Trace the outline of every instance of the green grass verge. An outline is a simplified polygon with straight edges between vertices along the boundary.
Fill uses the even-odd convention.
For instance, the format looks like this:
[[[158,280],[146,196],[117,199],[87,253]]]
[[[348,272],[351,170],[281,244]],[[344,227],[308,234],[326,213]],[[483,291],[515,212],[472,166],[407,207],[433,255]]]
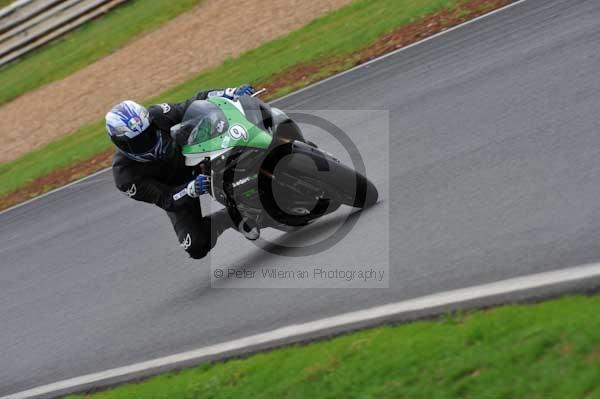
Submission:
[[[0,0],[0,8],[3,8],[14,2],[16,0]]]
[[[66,167],[78,161],[88,159],[110,147],[110,143],[103,132],[104,126],[102,121],[86,125],[75,132],[52,142],[38,150],[28,153],[14,161],[0,164],[0,196],[8,194],[29,183],[62,167]]]
[[[180,372],[161,375],[140,383],[126,385],[87,396],[91,399],[163,398],[176,399],[211,398],[309,398],[314,399],[337,398],[379,398],[524,398],[535,399],[570,398],[600,398],[600,297],[570,297],[534,305],[516,305],[444,317],[435,321],[421,321],[404,325],[375,328],[304,346],[293,346],[236,360],[188,369]],[[69,396],[74,399],[82,396]]]
[[[347,55],[367,46],[394,29],[441,10],[459,8],[465,0],[378,0],[357,0],[351,4],[317,19],[298,30],[261,46],[234,59],[229,59],[219,66],[201,73],[194,78],[146,102],[179,101],[192,95],[200,88],[228,87],[245,82],[263,82],[275,75],[300,64],[335,57],[344,60],[337,68],[350,67],[352,62]],[[102,127],[102,122],[98,121],[50,144],[11,162],[0,164],[0,196],[5,195],[56,169],[70,165],[109,148],[110,144]],[[300,86],[296,82],[276,93],[280,95]],[[331,74],[331,70],[321,70],[313,78],[321,78]]]
[[[61,79],[109,54],[140,33],[151,30],[200,3],[200,0],[131,0],[115,8],[104,17],[89,22],[85,24],[56,41],[33,52],[16,62],[8,65],[0,70],[0,105],[5,103],[26,92],[56,80]]]

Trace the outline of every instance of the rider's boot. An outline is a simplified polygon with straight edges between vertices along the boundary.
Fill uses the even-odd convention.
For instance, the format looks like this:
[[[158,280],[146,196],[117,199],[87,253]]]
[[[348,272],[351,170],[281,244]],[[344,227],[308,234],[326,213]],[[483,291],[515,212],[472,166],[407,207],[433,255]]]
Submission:
[[[249,219],[245,218],[241,220],[237,224],[234,222],[226,209],[222,209],[210,215],[211,229],[211,239],[213,247],[220,235],[229,228],[233,228],[241,233],[246,238],[250,240],[255,240],[259,238],[260,234],[260,230],[257,223]]]
[[[238,231],[247,239],[252,241],[257,240],[260,236],[260,228],[257,222],[249,218],[245,218],[241,220],[238,227]]]

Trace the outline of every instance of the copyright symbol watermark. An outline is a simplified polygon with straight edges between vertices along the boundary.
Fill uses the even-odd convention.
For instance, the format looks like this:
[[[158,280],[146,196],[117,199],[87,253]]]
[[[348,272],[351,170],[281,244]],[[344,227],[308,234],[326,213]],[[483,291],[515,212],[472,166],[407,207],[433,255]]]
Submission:
[[[316,136],[317,144],[328,141],[337,145],[350,158],[348,166],[358,174],[363,176],[367,176],[365,164],[358,147],[347,133],[338,125],[327,118],[304,112],[288,112],[288,116],[294,121],[302,126],[313,130],[317,130],[321,140]],[[359,220],[362,212],[351,212],[338,221],[336,230],[319,241],[299,246],[292,246],[266,239],[262,235],[258,240],[252,241],[254,245],[271,254],[289,257],[302,257],[315,255],[333,247],[347,236]],[[279,220],[270,212],[274,209],[279,210],[277,195],[270,184],[260,184],[266,182],[272,183],[265,175],[259,175],[257,181],[257,190],[260,194],[260,201],[265,212],[274,219]],[[317,204],[306,205],[306,209],[300,206],[293,211],[311,213],[315,215],[327,213],[328,204],[326,201],[319,200]],[[313,159],[309,159],[320,174],[332,173],[329,169],[327,162],[317,162]],[[235,185],[230,190],[251,181],[245,176],[235,176],[234,172],[227,180],[235,181]],[[230,210],[239,208],[237,202],[244,203],[244,198],[230,196],[231,203]],[[274,147],[264,160],[279,159],[284,157],[273,156],[284,147]],[[355,177],[352,182],[356,187],[355,198],[359,198],[359,178]],[[365,119],[380,117],[381,115],[368,110],[365,114]],[[355,118],[357,111],[346,114],[347,119]],[[262,169],[270,171],[263,162]],[[275,169],[277,162],[275,163],[271,169]],[[228,191],[224,186],[223,192]],[[232,221],[237,219],[232,216]]]
[[[224,271],[221,269],[214,269],[213,274],[215,278],[220,279],[224,277]]]
[[[275,149],[287,144],[279,144],[259,158],[252,158],[246,171],[242,167],[228,168],[233,172],[214,182],[221,192],[230,196],[232,205],[242,214],[256,218],[262,231],[257,241],[243,241],[264,250],[242,255],[228,249],[218,255],[221,262],[229,262],[229,265],[211,264],[211,288],[352,288],[387,288],[390,283],[390,201],[381,201],[373,211],[362,213],[360,203],[357,182],[353,171],[375,179],[373,182],[382,199],[389,197],[389,139],[389,112],[374,110],[303,110],[299,112],[287,112],[288,116],[297,121],[306,142],[297,145],[298,152],[277,154]],[[306,224],[278,224],[274,223],[300,220],[309,211],[310,217],[321,211],[319,199],[331,200],[322,217],[309,220]],[[269,185],[259,182],[259,175],[253,173],[258,164],[266,174],[271,173],[274,177]],[[237,158],[221,158],[227,164],[238,165]],[[345,174],[340,172],[342,165],[349,171]],[[265,207],[274,212],[266,215]],[[271,164],[270,154],[276,161]],[[328,164],[319,161],[327,158]],[[256,215],[263,212],[260,220]],[[344,204],[339,207],[341,197]]]

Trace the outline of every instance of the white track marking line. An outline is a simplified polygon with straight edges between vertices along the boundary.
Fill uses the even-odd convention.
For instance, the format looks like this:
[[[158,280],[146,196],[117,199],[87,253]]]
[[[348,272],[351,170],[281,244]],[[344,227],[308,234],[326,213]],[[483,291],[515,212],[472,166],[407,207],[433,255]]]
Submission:
[[[149,372],[168,366],[202,359],[207,357],[225,354],[232,351],[250,348],[255,346],[279,343],[283,340],[295,340],[309,334],[371,321],[378,321],[412,312],[432,310],[441,306],[456,305],[461,303],[545,287],[562,283],[574,282],[591,278],[600,278],[600,263],[596,263],[559,270],[539,273],[466,288],[449,291],[347,313],[310,322],[283,327],[267,332],[156,359],[61,381],[5,396],[0,399],[28,399],[43,395],[49,395],[67,390],[75,390],[79,387],[96,383],[106,382],[116,378],[131,376],[141,372]]]
[[[421,40],[378,57],[367,62],[314,83],[308,86],[288,94],[271,102],[273,105],[290,97],[308,90],[354,71],[368,66],[371,64],[434,39],[440,36],[451,32],[490,16],[508,9],[525,2],[527,0],[519,0],[500,8],[440,32]],[[0,215],[35,201],[79,183],[87,179],[112,169],[108,167],[61,187],[57,188],[39,196],[15,205],[0,212]]]

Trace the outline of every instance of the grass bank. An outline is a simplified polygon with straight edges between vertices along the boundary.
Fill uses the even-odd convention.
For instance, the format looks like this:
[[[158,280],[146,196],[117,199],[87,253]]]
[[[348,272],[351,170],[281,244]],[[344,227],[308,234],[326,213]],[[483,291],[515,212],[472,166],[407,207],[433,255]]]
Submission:
[[[15,1],[16,0],[0,0],[0,8],[3,8],[9,5]]]
[[[247,82],[268,87],[271,99],[353,66],[373,57],[410,43],[510,2],[510,0],[412,0],[408,1],[388,0],[357,0],[351,4],[315,20],[301,29],[265,44],[234,59],[228,60],[219,66],[202,72],[194,78],[146,102],[179,101],[194,94],[199,88],[225,87]],[[9,206],[70,181],[72,177],[92,172],[109,161],[87,163],[91,158],[107,152],[111,146],[100,121],[84,126],[75,132],[11,162],[0,164],[0,208]],[[42,178],[43,182],[39,184],[31,183]],[[65,168],[70,168],[68,173],[64,173]]]
[[[54,42],[27,55],[23,58],[0,69],[0,105],[5,103],[28,91],[32,90],[48,83],[61,79],[109,54],[123,45],[135,36],[153,29],[200,3],[200,0],[130,0],[110,11],[106,16],[89,22],[85,24]]]
[[[444,317],[434,321],[424,321],[367,330],[303,346],[294,346],[252,356],[248,358],[192,368],[180,372],[161,375],[140,383],[126,385],[84,397],[91,399],[164,398],[176,399],[211,398],[379,398],[541,398],[600,398],[600,297],[569,297],[533,305],[516,305]],[[82,398],[70,395],[69,399]]]

